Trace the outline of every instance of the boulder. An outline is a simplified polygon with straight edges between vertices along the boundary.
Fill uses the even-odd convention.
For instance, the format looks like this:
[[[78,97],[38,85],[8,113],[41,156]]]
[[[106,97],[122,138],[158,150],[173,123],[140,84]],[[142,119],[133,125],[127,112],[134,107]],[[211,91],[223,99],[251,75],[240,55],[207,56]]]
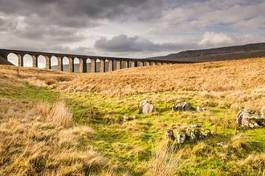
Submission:
[[[179,144],[182,144],[188,141],[196,141],[202,139],[206,137],[209,137],[211,133],[210,132],[209,130],[205,130],[203,129],[198,125],[188,125],[190,126],[179,127],[176,132],[176,137],[174,134],[173,130],[171,129],[167,131],[166,135],[169,139],[174,140]]]
[[[152,101],[144,100],[140,102],[139,107],[139,113],[147,114],[150,113],[154,112],[154,107],[152,103],[150,102]]]
[[[188,111],[193,109],[190,103],[186,102],[183,102],[176,104],[172,106],[172,111]]]
[[[265,119],[264,115],[259,115],[244,109],[243,109],[239,111],[236,117],[236,123],[238,127],[243,128],[253,128],[265,126]]]
[[[178,129],[176,135],[176,140],[178,144],[182,144],[185,143],[187,136],[186,132],[184,128],[180,129]]]

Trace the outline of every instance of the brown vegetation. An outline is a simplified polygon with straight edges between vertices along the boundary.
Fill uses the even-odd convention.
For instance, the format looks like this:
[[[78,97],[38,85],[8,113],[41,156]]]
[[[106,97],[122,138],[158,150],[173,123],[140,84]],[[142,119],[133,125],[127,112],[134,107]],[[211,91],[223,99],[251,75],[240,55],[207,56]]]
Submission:
[[[46,175],[72,175],[93,174],[98,175],[103,172],[104,174],[115,175],[114,170],[101,155],[106,151],[108,159],[122,159],[122,164],[113,164],[113,168],[124,166],[123,169],[139,167],[136,174],[141,173],[146,173],[158,175],[172,175],[176,173],[183,175],[194,173],[205,176],[205,170],[198,171],[193,169],[201,166],[203,159],[208,158],[208,168],[212,167],[211,163],[217,159],[221,164],[226,164],[228,168],[217,168],[213,171],[217,174],[225,173],[235,175],[239,173],[250,173],[259,170],[260,175],[264,174],[264,153],[255,153],[256,149],[245,136],[238,135],[227,137],[225,141],[220,135],[220,141],[209,142],[205,141],[183,147],[173,154],[165,148],[159,148],[150,161],[127,161],[123,160],[131,150],[129,146],[133,143],[137,148],[140,158],[149,153],[135,143],[143,140],[145,135],[156,141],[168,126],[184,123],[205,122],[213,128],[215,134],[221,134],[226,133],[232,135],[236,133],[233,119],[239,108],[244,107],[259,112],[265,101],[264,97],[265,91],[265,58],[236,61],[216,62],[209,63],[168,65],[126,69],[109,73],[83,74],[56,72],[35,69],[21,68],[18,74],[16,66],[0,66],[0,92],[4,95],[0,99],[0,175],[9,174],[25,175],[30,174],[35,175],[39,174]],[[170,105],[184,100],[190,100],[193,105],[198,105],[206,108],[205,112],[197,113],[188,112],[178,113],[171,112]],[[157,113],[144,118],[138,114],[134,114],[134,109],[143,98],[150,99],[158,109]],[[132,121],[126,121],[120,125],[116,123],[120,116],[137,115]],[[71,113],[61,98],[73,98],[71,103],[75,122]],[[47,95],[52,99],[49,104],[39,101]],[[51,94],[58,91],[62,97],[53,99]],[[101,116],[90,121],[85,121],[94,114]],[[142,170],[143,162],[150,164],[150,168],[147,172],[144,165]],[[48,87],[49,93],[41,92],[42,87]],[[21,89],[30,99],[24,100],[25,96],[21,96]],[[147,148],[155,144],[146,140]],[[90,122],[89,126],[83,126],[84,122]],[[155,129],[150,128],[151,123]],[[92,92],[96,94],[85,94]],[[110,119],[105,121],[104,117]],[[95,126],[91,129],[93,122]],[[254,134],[261,136],[258,132]],[[201,159],[199,164],[197,158]],[[38,93],[38,98],[34,97]],[[120,132],[124,136],[119,136]],[[210,170],[206,174],[210,175]],[[99,150],[95,151],[96,146]]]
[[[265,58],[260,58],[258,59],[251,59],[236,61],[224,61],[208,63],[188,64],[179,64],[127,69],[118,71],[112,73],[82,74],[74,74],[54,72],[48,72],[43,70],[27,69],[21,69],[21,79],[26,80],[32,83],[53,87],[68,92],[96,92],[111,95],[118,95],[135,94],[149,92],[154,92],[178,90],[187,91],[239,91],[251,89],[254,90],[264,90],[265,80]],[[16,76],[15,67],[0,66],[0,71],[1,75]]]
[[[37,104],[35,107],[32,103],[24,102],[19,102],[8,99],[1,99],[0,108],[0,160],[0,175],[72,175],[76,175],[101,173],[103,170],[109,168],[104,158],[99,155],[88,146],[80,148],[80,144],[83,141],[88,140],[92,137],[93,131],[91,128],[84,126],[65,128],[65,126],[69,127],[72,122],[71,117],[64,103],[60,102],[52,107],[44,103]]]

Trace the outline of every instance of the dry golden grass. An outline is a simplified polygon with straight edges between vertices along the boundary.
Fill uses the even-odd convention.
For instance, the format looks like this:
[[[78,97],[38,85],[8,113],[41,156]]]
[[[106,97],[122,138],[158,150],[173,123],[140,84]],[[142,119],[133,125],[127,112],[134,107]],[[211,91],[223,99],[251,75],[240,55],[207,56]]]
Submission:
[[[17,91],[26,82],[38,86],[44,86],[63,92],[94,92],[109,96],[121,96],[148,93],[140,96],[147,96],[152,99],[170,103],[186,99],[196,100],[200,106],[220,110],[230,109],[234,113],[242,107],[259,111],[265,103],[265,58],[194,64],[181,64],[134,68],[107,73],[85,74],[76,74],[21,68],[18,76],[16,67],[8,66],[0,66],[0,86],[0,90],[8,91],[12,88]],[[94,130],[88,127],[73,125],[72,116],[64,103],[55,104],[50,106],[45,103],[34,105],[30,102],[17,102],[13,100],[0,98],[0,153],[1,157],[0,164],[0,176],[4,173],[21,175],[25,174],[62,175],[70,174],[77,175],[93,172],[97,174],[103,169],[104,174],[115,175],[110,171],[104,159],[92,150],[88,142],[86,146],[80,148],[81,142],[93,138]],[[247,172],[264,167],[264,155],[252,155],[246,159],[238,160],[238,156],[248,151],[249,145],[242,136],[237,136],[222,148],[217,150],[203,142],[192,147],[180,149],[176,154],[179,159],[188,158],[191,153],[196,156],[206,156],[210,154],[225,161],[230,157],[235,161],[235,174],[244,172],[244,164],[248,164]],[[188,163],[177,163],[166,149],[161,148],[151,160],[150,175],[171,175],[176,169],[184,170]],[[234,129],[231,119],[235,114],[215,114],[205,110],[199,118],[208,120],[217,127],[222,125],[223,131],[228,128]],[[182,113],[183,121],[192,118],[191,113]],[[128,123],[132,129],[137,129],[138,124],[134,121]],[[134,133],[130,137],[136,137],[142,133]],[[225,150],[232,152],[228,157]],[[127,145],[116,145],[121,148]],[[264,169],[259,172],[264,175]],[[164,92],[159,95],[155,92]],[[222,173],[218,169],[217,173]]]
[[[64,127],[69,127],[73,126],[73,119],[72,114],[68,109],[65,103],[65,102],[60,101],[55,103],[51,106],[47,103],[42,102],[38,102],[33,108],[31,113],[36,116],[36,114],[39,114],[39,117],[37,118],[41,118],[48,122],[54,123],[56,125],[60,125]]]
[[[26,68],[20,67],[20,68],[13,66],[6,66],[0,65],[0,83],[1,85],[1,80],[6,83],[6,79],[12,80],[17,83],[27,82],[32,85],[39,86],[37,87],[43,86],[47,86],[52,87],[52,85],[62,82],[71,80],[73,78],[73,74],[71,74],[67,72],[57,72],[53,71],[53,72],[45,70],[38,69],[32,68]]]
[[[191,64],[180,64],[135,68],[121,70],[110,73],[101,73],[91,74],[87,73],[83,74],[74,74],[63,72],[51,72],[43,70],[30,69],[26,68],[21,68],[20,74],[20,78],[36,85],[44,85],[59,89],[60,90],[70,92],[96,92],[111,95],[118,95],[135,94],[148,92],[175,91],[228,91],[238,91],[249,90],[264,91],[265,87],[265,59],[263,58],[252,59],[214,62]],[[8,66],[0,66],[0,76],[17,77],[16,67]]]
[[[57,124],[58,120],[50,122],[39,116],[48,115],[50,110],[46,104],[38,104],[36,110],[31,103],[21,102],[1,98],[0,109],[6,109],[0,112],[0,120],[0,175],[81,175],[90,175],[103,172],[108,171],[108,165],[106,160],[88,146],[80,148],[80,143],[85,140],[89,140],[93,135],[93,131],[91,128],[82,126],[69,128],[64,128],[65,124]],[[65,107],[60,104],[59,107],[59,116],[64,115],[64,113],[61,114],[61,107]],[[53,115],[58,115],[58,113],[53,113]]]
[[[166,143],[161,143],[157,148],[155,153],[150,162],[150,168],[148,174],[148,175],[153,176],[151,175],[162,176],[168,176],[175,175],[177,167],[178,161],[174,155],[173,149],[174,147],[173,145],[169,145]]]
[[[64,102],[56,102],[52,107],[50,111],[50,114],[47,116],[48,120],[49,120],[54,123],[57,124],[61,125],[65,127],[69,127],[73,125],[72,113],[68,110]]]
[[[58,89],[72,92],[73,91],[97,92],[109,95],[119,95],[134,94],[146,92],[175,91],[185,90],[198,91],[238,91],[250,89],[264,90],[265,84],[265,61],[264,57],[259,59],[253,59],[236,61],[216,62],[193,64],[181,64],[157,66],[123,70],[111,73],[99,74],[80,74],[70,81],[57,86]]]

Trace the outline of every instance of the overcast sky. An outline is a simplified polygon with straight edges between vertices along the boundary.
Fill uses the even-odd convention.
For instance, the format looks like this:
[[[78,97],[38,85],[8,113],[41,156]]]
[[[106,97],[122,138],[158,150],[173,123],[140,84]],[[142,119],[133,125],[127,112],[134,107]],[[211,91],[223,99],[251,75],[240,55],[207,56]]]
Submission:
[[[265,41],[265,0],[0,0],[0,48],[7,48],[82,54],[93,55],[100,55],[140,57],[163,55],[189,49],[216,47]]]

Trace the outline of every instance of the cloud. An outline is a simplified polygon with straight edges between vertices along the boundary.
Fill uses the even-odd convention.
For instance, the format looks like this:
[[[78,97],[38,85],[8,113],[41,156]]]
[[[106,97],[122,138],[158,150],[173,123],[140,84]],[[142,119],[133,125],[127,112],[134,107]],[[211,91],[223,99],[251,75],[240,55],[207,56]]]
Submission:
[[[201,41],[199,41],[199,45],[202,46],[208,46],[206,47],[213,46],[221,46],[228,45],[234,42],[232,38],[229,36],[223,33],[207,32],[203,35],[203,37]]]
[[[119,35],[117,36],[112,37],[114,38],[108,39],[103,37],[95,42],[95,48],[107,51],[114,52],[140,52],[151,51],[155,52],[162,51],[178,51],[182,49],[193,48],[197,46],[193,43],[155,43],[149,40],[142,38],[138,36],[130,37],[126,35]]]
[[[85,27],[91,24],[94,24],[96,20],[105,20],[103,19],[120,20],[132,19],[143,20],[149,20],[158,17],[164,4],[162,0],[116,0],[112,1],[108,0],[55,0],[12,0],[0,0],[0,12],[10,15],[23,16],[30,17],[34,14],[35,19],[39,19],[41,23],[66,26],[69,27]]]
[[[216,1],[212,0],[198,1],[191,1],[177,5],[179,6],[174,6],[163,12],[162,18],[160,19],[161,23],[158,24],[154,31],[163,33],[166,30],[171,33],[191,31],[209,31],[209,29],[213,30],[224,31],[248,31],[254,29],[260,29],[265,28],[265,14],[260,12],[265,10],[265,4],[264,0],[230,0]]]
[[[199,47],[206,47],[236,44],[239,42],[257,42],[265,40],[265,14],[261,13],[265,8],[265,4],[264,0],[224,0],[220,1],[210,0],[96,0],[0,0],[0,48],[10,48],[64,52],[91,53],[92,50],[95,55],[109,54],[135,56],[135,55],[145,57],[150,55],[159,55],[186,49],[195,49]]]
[[[150,21],[161,15],[163,4],[163,0],[116,0],[112,1],[108,0],[28,0],[0,0],[0,47],[5,48],[16,48],[21,49],[26,48],[30,49],[47,50],[51,48],[65,48],[69,47],[76,48],[91,48],[83,43],[88,40],[89,40],[90,34],[95,28],[99,28],[107,23],[124,23],[130,21]]]

